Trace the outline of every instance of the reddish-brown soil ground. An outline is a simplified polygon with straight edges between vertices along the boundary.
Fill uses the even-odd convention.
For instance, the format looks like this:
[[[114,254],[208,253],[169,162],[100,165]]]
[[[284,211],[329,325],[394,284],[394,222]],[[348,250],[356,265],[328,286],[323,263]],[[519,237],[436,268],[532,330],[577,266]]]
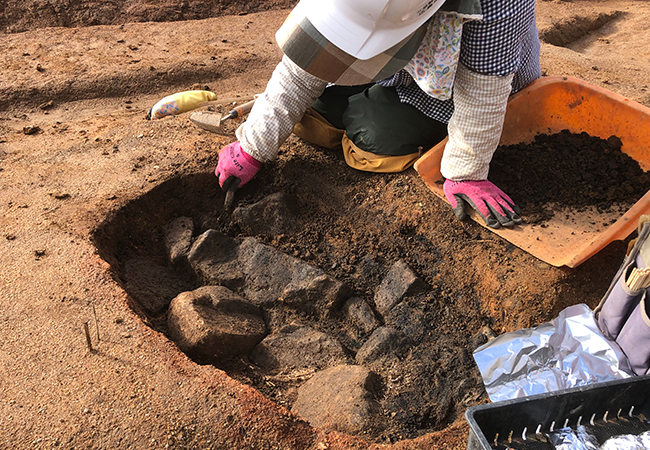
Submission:
[[[198,365],[181,353],[140,309],[123,284],[119,243],[126,242],[146,253],[148,240],[137,241],[147,226],[160,224],[181,201],[157,193],[188,195],[186,203],[209,210],[208,199],[219,195],[210,176],[219,149],[234,138],[199,132],[184,115],[153,122],[144,120],[145,111],[163,96],[198,85],[208,86],[223,99],[261,92],[280,55],[272,36],[287,13],[288,2],[149,2],[6,1],[0,9],[0,22],[7,32],[0,41],[0,261],[0,448],[160,448],[351,449],[384,448],[367,440],[313,428],[255,390],[214,367]],[[443,302],[433,324],[441,335],[468,342],[487,323],[497,334],[548,321],[567,305],[583,302],[594,307],[623,258],[626,243],[617,241],[576,269],[554,268],[517,249],[476,224],[457,222],[449,207],[432,195],[413,170],[393,175],[359,174],[343,164],[341,157],[292,138],[283,147],[279,160],[265,167],[256,181],[238,193],[238,202],[251,202],[274,190],[288,191],[320,205],[341,234],[331,236],[331,254],[339,262],[331,274],[352,282],[361,292],[373,283],[356,276],[355,258],[368,254],[387,264],[399,257],[406,259]],[[641,1],[552,1],[538,2],[539,29],[543,38],[542,65],[546,75],[571,75],[594,83],[649,106],[650,6]],[[468,431],[460,407],[443,428],[387,446],[394,449],[465,448]],[[314,230],[307,228],[295,238],[269,243],[318,265],[331,262],[312,245]],[[120,236],[102,234],[104,226],[130,205],[139,205],[131,226],[124,220]],[[88,352],[82,324],[89,321],[95,351]],[[24,134],[27,126],[40,127],[36,134]],[[167,181],[173,190],[154,189]]]

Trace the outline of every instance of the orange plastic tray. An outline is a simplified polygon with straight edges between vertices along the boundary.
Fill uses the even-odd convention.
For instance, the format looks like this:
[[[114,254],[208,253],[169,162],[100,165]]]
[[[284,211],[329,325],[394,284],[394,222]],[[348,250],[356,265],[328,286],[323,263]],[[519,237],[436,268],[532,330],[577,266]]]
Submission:
[[[532,142],[535,136],[542,133],[551,134],[567,129],[572,132],[586,132],[591,135],[606,139],[613,134],[622,140],[622,151],[636,160],[644,171],[650,170],[650,109],[610,91],[575,78],[565,77],[546,77],[537,80],[523,90],[512,96],[509,102],[500,144],[505,145]],[[650,213],[650,192],[647,192],[635,205],[622,215],[603,214],[594,210],[579,212],[556,205],[554,218],[545,223],[545,228],[538,225],[523,224],[510,229],[488,229],[536,257],[554,266],[576,267],[598,252],[613,241],[625,239],[636,228],[641,215]],[[446,201],[441,184],[440,162],[447,138],[422,156],[413,166],[430,189],[439,197]],[[471,215],[476,222],[485,226],[479,217]]]

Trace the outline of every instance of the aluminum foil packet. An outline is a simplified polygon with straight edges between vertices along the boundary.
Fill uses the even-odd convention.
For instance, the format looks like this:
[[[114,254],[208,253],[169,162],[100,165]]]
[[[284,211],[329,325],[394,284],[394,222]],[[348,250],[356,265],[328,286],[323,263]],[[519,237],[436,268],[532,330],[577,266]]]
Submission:
[[[579,426],[575,431],[570,428],[563,428],[552,433],[549,437],[551,442],[556,450],[599,450],[599,445],[594,435],[584,426]]]
[[[634,435],[622,435],[609,438],[600,448],[600,450],[646,450],[650,447],[646,447],[639,437]]]
[[[595,320],[593,311],[584,303],[565,308],[553,321],[534,327],[504,334],[478,348],[474,353],[474,357],[482,376],[488,395],[493,402],[518,398],[607,381],[632,377],[631,368],[624,354],[616,344],[606,338],[600,331]]]

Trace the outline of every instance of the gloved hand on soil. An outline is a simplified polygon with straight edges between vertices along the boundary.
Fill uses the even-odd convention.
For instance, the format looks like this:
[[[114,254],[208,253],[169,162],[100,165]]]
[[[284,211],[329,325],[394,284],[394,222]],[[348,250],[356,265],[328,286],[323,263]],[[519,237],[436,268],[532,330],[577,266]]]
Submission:
[[[488,180],[472,181],[455,181],[447,179],[443,186],[443,190],[457,217],[462,221],[466,216],[466,204],[475,209],[489,227],[493,228],[510,227],[523,222],[519,215],[520,211],[508,195]]]
[[[218,164],[216,168],[215,173],[219,181],[220,186],[225,190],[229,189],[232,184],[235,180],[239,180],[238,186],[241,187],[250,181],[255,175],[261,167],[261,162],[260,162],[245,152],[242,148],[239,141],[231,143],[219,151]]]

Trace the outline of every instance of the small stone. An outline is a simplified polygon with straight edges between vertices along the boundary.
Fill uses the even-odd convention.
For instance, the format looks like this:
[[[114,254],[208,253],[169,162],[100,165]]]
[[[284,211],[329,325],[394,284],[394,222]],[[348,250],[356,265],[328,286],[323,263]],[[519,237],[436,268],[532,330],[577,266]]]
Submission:
[[[483,326],[480,331],[471,338],[470,344],[472,349],[475,350],[481,346],[492,340],[496,338],[496,334],[489,326]]]
[[[378,325],[378,322],[370,306],[362,299],[358,297],[353,297],[346,302],[343,307],[343,312],[351,321],[359,326],[364,333],[369,333],[375,329]]]
[[[49,192],[49,195],[56,199],[66,199],[70,197],[70,194],[65,192],[63,192],[57,189],[56,189]]]
[[[391,268],[379,287],[375,293],[374,299],[377,310],[380,314],[385,315],[407,295],[411,295],[421,290],[426,287],[425,283],[419,279],[406,263],[404,260],[398,260]]]
[[[39,109],[44,110],[46,110],[51,108],[54,106],[54,102],[51,100],[50,101],[43,103],[39,105]]]
[[[408,345],[408,340],[405,334],[395,329],[385,327],[381,327],[374,331],[368,340],[357,353],[355,359],[358,364],[368,364],[376,361],[384,356],[392,357],[396,357],[400,356],[402,352]]]
[[[23,129],[23,133],[26,135],[32,135],[37,133],[41,130],[39,126],[35,125],[31,126],[25,126]]]

